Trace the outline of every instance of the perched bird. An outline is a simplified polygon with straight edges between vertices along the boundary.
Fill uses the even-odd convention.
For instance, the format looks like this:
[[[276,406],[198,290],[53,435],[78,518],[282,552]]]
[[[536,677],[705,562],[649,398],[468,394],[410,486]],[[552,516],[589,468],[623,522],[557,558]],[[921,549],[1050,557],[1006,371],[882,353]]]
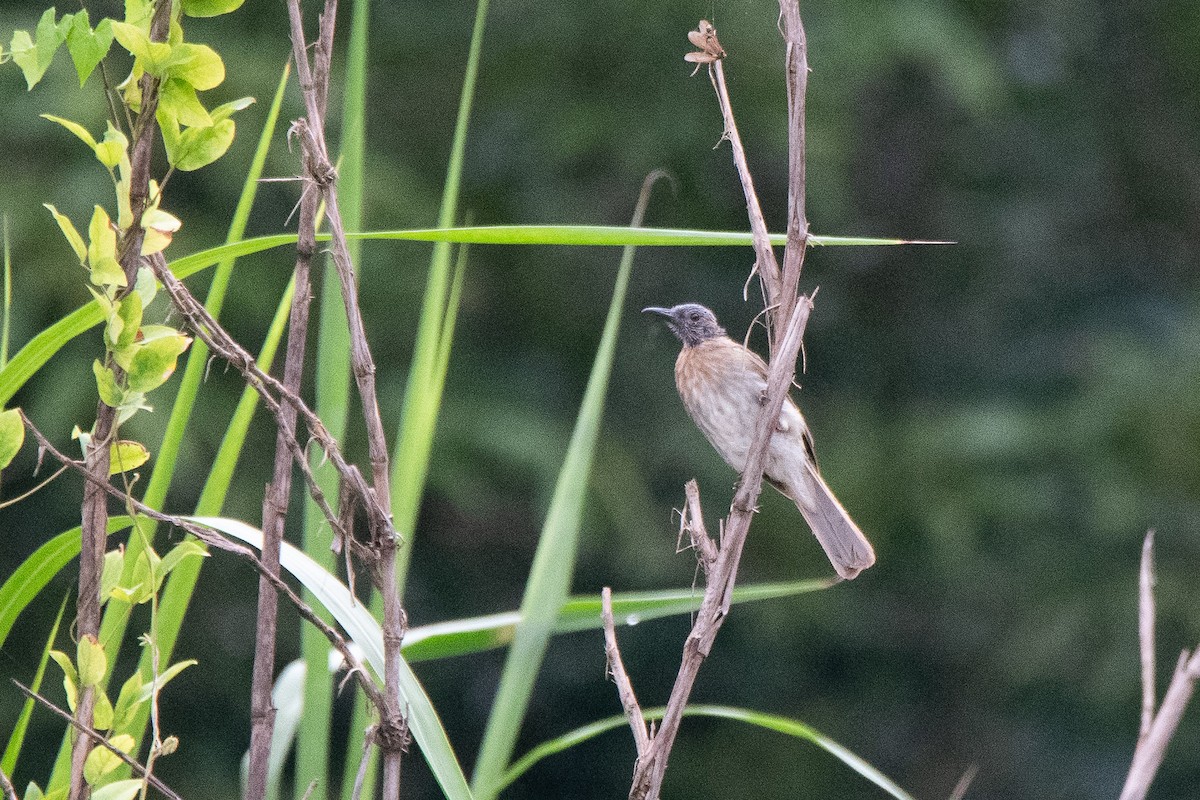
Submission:
[[[758,415],[765,399],[768,371],[766,363],[756,354],[728,337],[710,309],[690,302],[670,308],[648,307],[642,312],[660,315],[683,345],[675,366],[676,385],[684,404],[695,423],[726,462],[740,474],[744,470]],[[767,481],[796,504],[839,575],[849,580],[876,562],[873,548],[818,473],[810,432],[797,405],[788,397],[785,401],[772,436],[764,472]]]

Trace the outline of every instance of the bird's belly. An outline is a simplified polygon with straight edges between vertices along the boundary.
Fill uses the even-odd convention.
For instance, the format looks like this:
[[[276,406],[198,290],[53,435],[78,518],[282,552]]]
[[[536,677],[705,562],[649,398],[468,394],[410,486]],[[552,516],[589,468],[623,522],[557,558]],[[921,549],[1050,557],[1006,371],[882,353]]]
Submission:
[[[680,385],[680,393],[686,407],[698,427],[726,462],[740,473],[744,468],[760,407],[760,393],[751,387],[739,386],[740,381],[699,380]]]
[[[677,371],[677,385],[684,404],[697,426],[725,461],[739,473],[744,471],[748,453],[764,398],[765,382],[761,377],[735,363],[721,368],[714,366],[714,360],[710,359],[698,364],[694,361],[680,365]],[[790,402],[785,404],[773,433],[765,465],[765,474],[778,482],[791,482],[788,478],[795,453],[803,452],[804,419]]]

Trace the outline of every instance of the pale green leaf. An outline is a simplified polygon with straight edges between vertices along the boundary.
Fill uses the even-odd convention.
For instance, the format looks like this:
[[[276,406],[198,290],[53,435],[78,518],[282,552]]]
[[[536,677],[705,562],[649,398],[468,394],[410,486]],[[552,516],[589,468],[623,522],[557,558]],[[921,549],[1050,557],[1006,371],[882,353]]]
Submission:
[[[94,151],[97,145],[95,138],[80,124],[64,118],[49,114],[41,114],[40,117],[56,123],[62,126],[74,134],[90,148]]]
[[[122,287],[127,285],[127,279],[117,259],[117,236],[107,212],[100,206],[96,204],[89,228],[88,262],[91,272],[91,282],[98,286],[113,286]]]
[[[160,108],[162,113],[170,114],[183,126],[208,126],[213,123],[213,119],[198,98],[195,86],[178,77],[171,77],[162,83],[160,91]]]
[[[110,407],[115,408],[119,407],[123,401],[123,393],[121,388],[117,385],[114,372],[111,368],[105,366],[98,358],[93,363],[93,371],[96,379],[98,394],[101,401]]]
[[[183,13],[192,17],[211,17],[229,13],[241,7],[245,0],[182,0]]]
[[[103,18],[94,30],[90,27],[87,9],[83,9],[75,14],[66,37],[67,46],[82,86],[107,53],[114,38],[111,27],[111,20]]]
[[[224,119],[208,127],[194,127],[183,129],[173,147],[167,146],[168,160],[176,169],[183,171],[192,171],[207,166],[222,156],[232,143],[235,133],[235,123],[230,119]],[[168,143],[165,135],[163,143]]]
[[[225,80],[225,66],[217,52],[207,45],[187,43],[181,43],[172,48],[170,57],[166,63],[167,73],[171,78],[178,79],[192,86],[195,90],[202,91],[214,88]]]
[[[150,451],[141,443],[131,440],[120,440],[110,445],[110,467],[109,472],[110,476],[132,471],[146,463],[150,458]]]
[[[92,726],[98,730],[105,731],[111,728],[113,719],[113,707],[107,695],[102,688],[97,687],[95,691],[95,698],[93,710],[93,719]]]
[[[79,671],[79,680],[82,688],[95,687],[101,685],[107,672],[108,662],[103,646],[91,635],[86,635],[81,637],[77,645],[77,667]]]
[[[107,784],[94,790],[91,794],[91,800],[132,800],[139,795],[142,787],[142,781],[138,779],[127,779]]]
[[[6,467],[15,457],[23,445],[25,432],[24,425],[18,409],[11,409],[0,412],[0,469]]]
[[[129,388],[134,391],[148,392],[161,385],[168,380],[175,370],[178,356],[186,350],[191,341],[190,337],[177,332],[172,336],[159,338],[143,342],[130,361],[127,378]]]
[[[55,206],[47,203],[43,204],[51,213],[64,236],[79,259],[80,263],[85,265],[87,257],[87,246],[84,240],[68,217],[58,211]]]

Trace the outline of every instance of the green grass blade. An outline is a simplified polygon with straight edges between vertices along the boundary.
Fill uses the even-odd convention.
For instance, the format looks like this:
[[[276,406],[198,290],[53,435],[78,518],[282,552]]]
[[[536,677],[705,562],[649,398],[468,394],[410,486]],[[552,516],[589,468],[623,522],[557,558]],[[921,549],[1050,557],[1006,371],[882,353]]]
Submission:
[[[576,423],[541,534],[521,606],[521,619],[515,630],[474,771],[472,789],[482,798],[494,798],[499,790],[499,783],[515,747],[516,739],[561,606],[566,602],[574,569],[578,535],[593,457],[599,432],[625,297],[635,250],[628,246],[623,253],[603,333]],[[645,189],[632,225],[640,225],[649,189]]]
[[[34,707],[34,700],[28,697],[13,728],[3,755],[0,759],[0,771],[9,776],[14,775],[19,755]],[[39,692],[46,668],[66,606],[68,596],[64,596],[43,650],[39,663],[29,687],[34,692]]]
[[[0,323],[0,369],[4,368],[8,361],[11,318],[12,290],[11,254],[8,223],[8,218],[6,214],[2,219],[3,271],[2,323]]]
[[[81,528],[75,527],[53,537],[34,551],[0,586],[0,648],[4,644],[16,620],[28,605],[62,569],[79,554],[81,543]],[[107,531],[111,534],[130,526],[132,522],[128,516],[114,516],[109,519]]]
[[[351,240],[431,241],[502,245],[641,246],[750,246],[750,233],[599,226],[516,225],[364,232],[347,234]],[[0,405],[6,403],[50,357],[69,341],[102,321],[103,316],[93,300],[43,331],[27,343],[0,372]],[[226,258],[242,256],[296,243],[296,235],[281,234],[255,238],[207,249],[171,262],[172,270],[181,280],[207,268]],[[952,243],[887,238],[847,237],[811,235],[808,241],[815,246],[865,246]],[[772,243],[784,244],[785,234],[772,235]],[[321,242],[330,240],[327,233],[316,237]]]
[[[383,672],[383,640],[381,626],[365,606],[355,598],[341,581],[302,552],[285,542],[281,550],[281,565],[309,590],[332,615],[355,643],[362,647],[367,664],[380,676]],[[433,705],[421,684],[406,662],[401,660],[401,705],[406,711],[410,729],[422,754],[446,797],[452,800],[469,800],[472,796],[464,775]],[[256,547],[261,547],[262,532],[237,520],[197,516],[193,521],[208,526]]]
[[[506,646],[512,641],[521,612],[513,611],[414,627],[406,633],[403,648],[404,655],[411,662],[459,656]],[[698,609],[702,600],[702,593],[691,589],[618,593],[613,597],[614,616],[618,624],[634,625],[649,620],[692,613]],[[560,634],[601,628],[601,605],[599,596],[572,597],[562,606],[554,623],[553,633]],[[734,590],[733,599],[734,604],[787,597],[829,588],[838,582],[830,578],[740,586]]]
[[[843,746],[804,723],[787,717],[739,708],[715,705],[695,705],[685,708],[684,716],[701,716],[731,719],[764,728],[808,741],[834,756],[860,775],[898,800],[915,800],[908,793],[867,762]],[[540,760],[563,751],[608,731],[627,728],[627,719],[623,716],[613,716],[574,730],[539,745],[513,764],[503,777],[501,788],[507,787]],[[648,720],[662,719],[665,708],[645,709],[643,717]]]
[[[450,242],[440,240],[433,250],[411,364],[403,402],[401,422],[392,462],[391,489],[393,514],[397,531],[405,538],[397,551],[398,592],[403,596],[418,513],[427,478],[429,461],[444,389],[450,342],[444,339],[448,330],[453,331],[453,321],[447,326],[447,317],[457,314],[448,302],[452,283]],[[458,214],[458,200],[469,120],[478,77],[488,0],[478,0],[475,19],[438,220],[439,228],[450,228]]]

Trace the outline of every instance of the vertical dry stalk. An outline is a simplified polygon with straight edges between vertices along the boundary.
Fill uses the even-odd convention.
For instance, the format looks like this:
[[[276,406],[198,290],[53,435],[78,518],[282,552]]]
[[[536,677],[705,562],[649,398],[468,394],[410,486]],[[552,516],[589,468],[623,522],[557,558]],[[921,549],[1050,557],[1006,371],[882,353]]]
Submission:
[[[375,503],[379,505],[383,518],[372,518],[371,538],[376,560],[372,574],[383,598],[384,675],[386,707],[379,709],[381,717],[375,736],[383,754],[382,794],[387,799],[399,797],[401,756],[408,739],[399,707],[400,647],[406,622],[397,591],[395,556],[398,540],[390,520],[390,496],[387,443],[376,396],[375,371],[357,298],[357,281],[350,258],[338,201],[336,176],[324,139],[324,118],[337,5],[336,0],[326,0],[316,50],[316,70],[310,70],[299,0],[287,0],[293,52],[306,110],[306,120],[294,126],[305,154],[306,180],[324,199],[333,242],[330,251],[338,275],[349,326],[352,364],[365,421]]]
[[[297,409],[285,403],[279,413],[272,482],[267,486],[263,503],[263,542],[261,560],[268,575],[260,575],[256,627],[256,640],[251,692],[251,726],[246,793],[247,800],[256,800],[266,795],[269,760],[275,715],[272,698],[277,630],[278,594],[272,581],[280,572],[280,551],[291,493],[293,454],[291,443],[295,441]],[[283,381],[284,387],[296,394],[300,392],[305,356],[309,312],[312,295],[310,274],[312,257],[316,250],[315,239],[319,196],[315,188],[306,186],[301,199],[298,228],[297,255],[294,270],[295,291],[290,312]]]
[[[790,388],[812,304],[809,298],[796,294],[808,233],[804,202],[804,104],[807,76],[804,34],[797,9],[780,0],[788,43],[787,62],[789,112],[789,233],[782,274],[772,248],[731,108],[721,60],[725,54],[710,23],[702,21],[698,30],[688,36],[702,51],[688,56],[688,60],[708,65],[724,121],[724,135],[730,142],[746,201],[757,259],[756,268],[762,280],[767,309],[771,312],[770,361],[767,389],[739,485],[719,543],[712,543],[699,516],[699,495],[693,481],[688,487],[688,528],[706,567],[706,587],[700,610],[685,643],[681,665],[658,732],[652,738],[644,757],[640,751],[629,797],[634,800],[658,800],[669,757],[695,679],[729,610],[738,568],[762,483],[770,438]]]
[[[142,107],[132,134],[129,197],[132,223],[122,238],[118,258],[126,277],[127,287],[118,293],[118,297],[128,293],[136,283],[144,234],[140,221],[148,204],[151,158],[157,124],[155,119],[159,80],[147,73],[141,79]],[[85,484],[81,515],[81,549],[76,624],[76,635],[80,638],[98,636],[100,624],[100,584],[107,539],[108,510],[106,493],[94,480]],[[97,418],[86,454],[87,474],[107,483],[110,466],[110,444],[116,434],[116,409],[100,401],[97,405]],[[83,775],[84,762],[93,746],[87,737],[78,736],[73,746],[71,764],[70,799],[85,797],[87,790]],[[151,41],[165,41],[168,35],[172,3],[160,3],[151,20],[150,37]],[[95,703],[94,689],[88,687],[83,689],[76,706],[76,718],[80,726],[91,728]],[[109,364],[114,370],[120,379],[119,366]]]
[[[1154,531],[1148,531],[1144,542],[1139,577],[1139,638],[1142,670],[1143,698],[1140,731],[1129,772],[1119,800],[1144,800],[1200,678],[1200,647],[1191,653],[1182,651],[1160,707],[1155,711],[1154,627],[1155,623],[1153,548]]]

